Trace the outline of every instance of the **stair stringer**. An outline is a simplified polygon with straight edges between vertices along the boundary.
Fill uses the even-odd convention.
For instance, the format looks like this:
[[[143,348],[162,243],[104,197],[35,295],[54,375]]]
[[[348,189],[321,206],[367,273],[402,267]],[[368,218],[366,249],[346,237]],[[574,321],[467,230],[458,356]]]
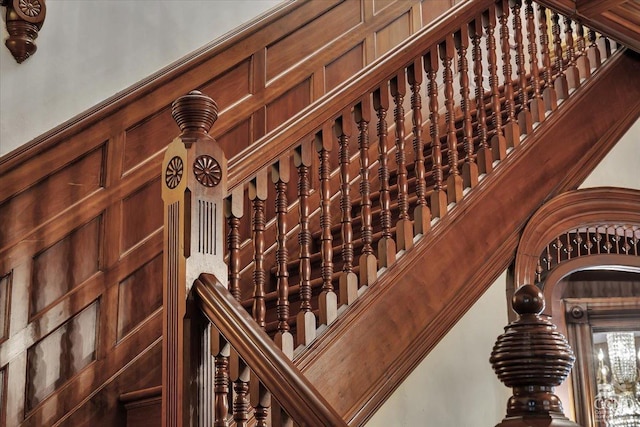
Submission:
[[[529,217],[547,200],[564,191],[576,188],[640,115],[640,59],[631,52],[623,52],[613,58],[553,113],[504,161],[452,210],[435,225],[427,238],[419,240],[413,248],[402,255],[392,267],[296,360],[296,364],[318,390],[350,425],[362,425],[399,385],[513,260],[519,236]]]

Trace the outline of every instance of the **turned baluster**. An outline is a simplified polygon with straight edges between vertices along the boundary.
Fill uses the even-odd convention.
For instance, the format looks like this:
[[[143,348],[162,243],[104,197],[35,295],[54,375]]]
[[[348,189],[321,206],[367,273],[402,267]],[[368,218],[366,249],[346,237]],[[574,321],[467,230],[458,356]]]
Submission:
[[[445,41],[439,44],[439,51],[443,66],[443,75],[446,112],[445,119],[447,130],[447,140],[449,171],[449,175],[447,181],[447,203],[458,203],[462,197],[463,189],[463,184],[458,165],[458,144],[455,123],[455,112],[452,65],[454,54],[454,49],[453,36],[450,34],[446,36]]]
[[[228,249],[228,264],[229,268],[228,272],[229,290],[235,299],[241,301],[240,276],[240,259],[239,254],[241,239],[239,231],[240,221],[243,215],[244,199],[244,194],[243,187],[239,185],[225,200],[225,213],[227,217],[228,229],[227,241]]]
[[[354,302],[357,297],[358,284],[356,275],[353,271],[354,251],[352,221],[351,213],[352,205],[350,191],[350,175],[349,171],[350,165],[349,143],[351,132],[351,119],[349,111],[345,111],[335,122],[334,127],[334,131],[339,143],[340,183],[341,230],[342,244],[341,252],[343,263],[343,267],[339,278],[340,304],[350,304]]]
[[[602,58],[606,59],[610,57],[612,52],[611,43],[609,39],[601,33],[596,42],[599,49],[601,58]]]
[[[443,181],[442,158],[439,123],[438,100],[437,73],[439,64],[437,48],[435,45],[424,57],[424,61],[425,69],[428,75],[428,86],[430,114],[430,130],[431,142],[432,164],[432,174],[434,182],[433,191],[431,197],[431,212],[434,217],[442,217],[447,211],[447,197],[443,188]]]
[[[251,405],[254,409],[254,415],[256,422],[256,427],[268,427],[269,410],[271,403],[271,394],[253,372],[251,372],[250,385],[250,399]]]
[[[479,141],[479,148],[477,152],[477,162],[480,173],[490,173],[493,169],[493,160],[491,151],[489,147],[488,140],[487,118],[485,109],[483,79],[482,52],[481,41],[483,33],[482,23],[481,19],[476,19],[469,24],[470,33],[473,46],[472,55],[474,66],[475,93],[476,111],[476,117]]]
[[[491,88],[492,122],[494,129],[494,134],[491,140],[491,146],[494,160],[504,160],[506,156],[507,143],[502,128],[502,119],[500,101],[499,83],[497,73],[497,62],[496,43],[494,34],[496,22],[495,7],[491,6],[487,11],[483,12],[482,17],[486,35],[486,43],[488,54],[489,81]]]
[[[305,142],[295,150],[294,163],[298,171],[299,226],[298,240],[299,246],[299,274],[300,278],[299,291],[301,306],[296,320],[297,340],[298,345],[309,345],[315,339],[316,333],[315,317],[311,309],[311,301],[312,291],[310,282],[311,274],[311,244],[312,238],[309,223],[309,207],[310,185],[309,169],[312,164],[312,148],[310,142]]]
[[[408,80],[411,90],[411,101],[413,132],[413,142],[417,200],[414,212],[414,229],[416,234],[424,234],[430,229],[431,213],[426,201],[426,175],[424,149],[424,143],[422,139],[422,103],[420,91],[420,87],[423,77],[423,69],[421,59],[417,59],[407,68]]]
[[[329,160],[330,151],[332,147],[331,132],[329,129],[324,129],[316,135],[315,143],[319,158],[320,204],[321,250],[321,266],[322,290],[319,299],[319,323],[328,325],[334,321],[337,316],[337,299],[332,282],[333,268],[333,239],[331,231],[331,223],[330,200],[331,196],[330,181],[330,174],[331,170]]]
[[[377,259],[373,253],[372,242],[373,227],[372,224],[372,216],[371,187],[369,175],[369,120],[371,116],[371,102],[369,96],[365,96],[354,108],[354,117],[358,127],[358,139],[360,166],[361,224],[361,239],[363,244],[359,261],[359,268],[360,284],[369,286],[377,279]]]
[[[568,96],[568,84],[565,72],[566,70],[565,63],[563,59],[563,51],[562,42],[560,34],[559,13],[553,12],[551,17],[552,23],[552,31],[554,50],[556,71],[558,74],[554,82],[554,86],[558,100],[565,100]]]
[[[591,75],[591,67],[589,63],[589,59],[587,54],[586,41],[584,27],[581,22],[577,22],[576,30],[577,36],[577,54],[576,65],[578,72],[581,81],[587,78]]]
[[[588,33],[588,39],[590,43],[587,52],[587,56],[591,69],[596,69],[600,67],[601,63],[601,58],[600,51],[597,45],[597,36],[595,30],[589,28]]]
[[[391,94],[394,100],[395,143],[396,147],[396,154],[398,197],[399,218],[396,224],[396,241],[398,250],[405,250],[413,247],[413,226],[409,217],[408,211],[409,207],[408,198],[408,185],[406,164],[404,110],[403,104],[406,91],[406,81],[404,69],[391,79]]]
[[[525,68],[524,40],[522,32],[523,29],[521,15],[522,0],[510,0],[513,17],[513,23],[514,37],[516,48],[516,61],[518,80],[518,89],[519,111],[517,119],[521,132],[528,134],[532,133],[533,127],[532,115],[529,109],[528,80],[526,66]]]
[[[287,216],[288,210],[287,191],[287,187],[290,177],[290,157],[284,154],[272,168],[272,180],[275,184],[276,196],[275,206],[276,218],[276,227],[277,231],[276,240],[277,246],[276,250],[277,305],[277,317],[278,321],[277,330],[274,340],[278,346],[289,358],[293,358],[293,351],[294,345],[288,321],[289,317],[289,274],[287,266],[288,262],[287,237]]]
[[[551,64],[550,51],[550,43],[547,22],[547,11],[545,7],[540,5],[539,10],[540,40],[541,51],[543,68],[544,82],[545,87],[542,94],[544,101],[545,111],[554,111],[557,107],[558,98],[553,83],[553,72]]]
[[[511,50],[508,21],[509,9],[508,0],[503,0],[497,4],[497,10],[500,23],[500,36],[502,56],[502,67],[504,82],[505,105],[507,116],[507,121],[504,127],[505,138],[509,147],[514,147],[520,144],[520,127],[516,120],[516,114],[512,76],[512,70],[510,48]]]
[[[529,103],[529,110],[531,114],[531,119],[532,123],[539,123],[543,121],[545,116],[545,111],[544,104],[541,93],[539,68],[537,54],[536,28],[534,18],[534,10],[532,4],[532,0],[526,0],[525,17],[526,15],[527,27],[529,60],[533,92],[533,96]]]
[[[212,330],[211,350],[211,354],[214,358],[214,364],[215,368],[214,373],[214,427],[227,427],[227,421],[229,404],[228,400],[229,390],[229,362],[230,348],[229,344],[223,336],[216,331]]]
[[[577,88],[580,84],[580,75],[576,66],[576,57],[572,25],[572,20],[568,17],[564,17],[565,42],[566,46],[566,68],[565,73],[569,90]]]
[[[254,261],[253,282],[254,289],[253,294],[253,306],[252,313],[254,319],[262,329],[266,326],[266,310],[265,297],[266,275],[264,260],[265,241],[264,236],[265,227],[266,219],[265,221],[264,203],[267,198],[267,172],[266,169],[257,174],[255,178],[249,183],[249,198],[252,202],[252,208],[253,212],[252,223],[253,261]]]
[[[471,114],[471,108],[467,52],[469,45],[469,29],[467,25],[463,25],[454,35],[455,46],[458,54],[458,64],[461,100],[461,107],[463,114],[463,145],[465,152],[465,157],[462,169],[462,180],[464,188],[474,188],[478,181],[478,167],[474,160],[473,128]]]
[[[387,138],[388,134],[386,119],[387,112],[389,107],[389,97],[388,88],[386,83],[374,91],[373,97],[374,107],[378,119],[377,125],[379,160],[379,166],[378,171],[380,186],[380,208],[381,206],[380,220],[382,231],[382,235],[378,243],[378,259],[380,268],[388,267],[395,262],[396,246],[391,233],[391,219],[389,185],[388,150]]]
[[[233,403],[233,419],[237,427],[245,427],[248,425],[249,413],[249,392],[250,370],[244,362],[239,356],[235,350],[231,349],[231,354],[229,359],[230,371],[230,378],[233,383],[234,398]]]

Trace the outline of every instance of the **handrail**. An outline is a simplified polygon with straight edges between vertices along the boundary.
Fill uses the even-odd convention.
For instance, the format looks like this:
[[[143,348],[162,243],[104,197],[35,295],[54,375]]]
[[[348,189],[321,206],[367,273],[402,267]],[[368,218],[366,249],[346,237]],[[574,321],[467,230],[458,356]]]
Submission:
[[[201,309],[212,323],[264,383],[269,385],[269,389],[288,414],[300,425],[347,426],[345,422],[319,393],[315,388],[287,357],[280,350],[263,330],[255,327],[255,322],[241,305],[213,275],[203,273],[195,282],[195,290],[198,296]]]
[[[338,115],[340,111],[349,107],[365,93],[372,92],[381,81],[388,80],[396,71],[408,65],[418,56],[426,54],[431,47],[444,39],[456,23],[470,21],[496,1],[492,0],[479,0],[462,3],[450,9],[448,13],[430,25],[424,27],[378,60],[349,80],[328,93],[324,99],[309,106],[245,149],[229,160],[228,188],[230,193],[237,187],[271,164],[289,150],[293,149],[302,140],[327,121]]]

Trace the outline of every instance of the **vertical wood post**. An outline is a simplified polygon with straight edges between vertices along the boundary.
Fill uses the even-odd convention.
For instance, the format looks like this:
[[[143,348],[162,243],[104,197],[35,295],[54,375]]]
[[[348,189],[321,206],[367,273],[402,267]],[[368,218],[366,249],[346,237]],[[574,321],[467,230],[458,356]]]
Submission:
[[[196,317],[199,310],[188,310],[188,295],[194,281],[202,271],[211,272],[224,284],[227,277],[227,267],[224,262],[223,233],[223,201],[226,194],[226,159],[221,148],[208,132],[217,118],[217,106],[213,100],[196,90],[174,101],[171,112],[182,132],[168,147],[162,166],[162,197],[164,202],[163,305],[163,369],[162,420],[163,426],[197,425],[198,407],[212,407],[212,384],[200,384],[204,393],[193,389],[194,385],[206,378],[196,379],[196,372],[212,372],[202,364],[210,363],[208,340],[205,336],[206,327]]]

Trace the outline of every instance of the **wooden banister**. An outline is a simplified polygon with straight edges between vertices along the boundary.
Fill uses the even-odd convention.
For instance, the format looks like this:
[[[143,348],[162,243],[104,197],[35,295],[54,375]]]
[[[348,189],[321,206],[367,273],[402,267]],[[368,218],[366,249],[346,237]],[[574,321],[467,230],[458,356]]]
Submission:
[[[280,350],[263,330],[256,328],[253,320],[244,309],[215,277],[209,274],[202,274],[195,282],[195,290],[199,298],[200,308],[239,355],[252,369],[262,382],[269,385],[269,390],[287,412],[300,426],[343,426],[347,425],[295,366]]]

